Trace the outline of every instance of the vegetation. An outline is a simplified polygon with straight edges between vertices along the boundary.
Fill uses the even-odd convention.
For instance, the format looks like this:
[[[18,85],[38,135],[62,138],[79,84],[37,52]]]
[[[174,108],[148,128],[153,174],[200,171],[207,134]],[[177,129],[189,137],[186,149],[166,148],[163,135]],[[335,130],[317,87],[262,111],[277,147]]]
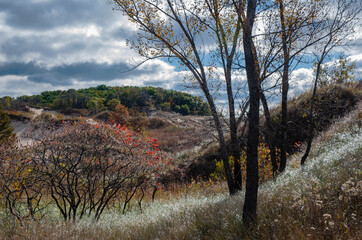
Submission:
[[[156,140],[139,135],[135,132],[119,125],[93,124],[84,121],[76,122],[54,122],[50,120],[38,123],[31,134],[38,143],[19,149],[14,145],[2,145],[0,159],[0,205],[4,214],[12,216],[22,222],[29,219],[41,219],[49,207],[56,208],[58,213],[66,220],[73,220],[80,219],[86,216],[98,220],[105,209],[114,204],[121,204],[121,212],[125,212],[131,200],[136,198],[140,207],[143,198],[148,190],[160,187],[160,176],[166,169],[171,167],[170,158],[158,149],[158,144]]]
[[[61,222],[51,211],[40,221],[27,221],[22,225],[2,212],[0,228],[0,238],[5,239],[67,239],[71,238],[88,239],[208,239],[319,239],[327,238],[335,239],[359,239],[362,230],[360,224],[362,188],[361,167],[362,135],[360,127],[360,104],[354,111],[338,121],[318,138],[312,149],[310,159],[303,168],[291,168],[287,165],[287,170],[276,179],[260,185],[260,198],[258,202],[258,223],[253,229],[246,229],[242,221],[242,214],[243,192],[232,197],[228,196],[225,186],[221,186],[214,182],[202,183],[192,182],[186,187],[175,188],[169,195],[161,190],[158,198],[153,203],[145,201],[141,213],[137,207],[124,215],[118,210],[113,208],[106,209],[99,220],[95,223],[92,218],[86,218],[75,223]],[[297,162],[299,157],[295,156]]]
[[[348,87],[338,85],[351,79],[349,62],[339,59],[340,68],[332,71],[336,80],[319,81],[327,72],[322,65],[331,51],[345,42],[353,31],[360,11],[355,0],[327,0],[225,1],[185,1],[168,0],[162,4],[157,0],[113,0],[115,6],[138,28],[135,39],[129,39],[129,45],[147,60],[158,58],[177,59],[182,70],[189,70],[189,81],[204,94],[206,103],[191,95],[150,87],[108,87],[104,85],[87,89],[46,92],[36,96],[23,96],[16,99],[5,97],[0,102],[8,110],[25,110],[28,105],[59,110],[64,113],[85,112],[94,115],[94,119],[66,121],[61,117],[55,120],[52,114],[41,114],[38,119],[45,120],[30,133],[34,143],[24,148],[13,144],[0,144],[0,204],[5,221],[18,221],[21,225],[31,220],[42,225],[42,219],[53,219],[47,211],[58,214],[65,222],[72,220],[78,228],[70,228],[84,238],[89,238],[89,229],[81,225],[90,219],[100,221],[104,215],[115,213],[118,219],[127,209],[142,212],[142,200],[148,197],[148,203],[155,200],[155,195],[162,196],[159,185],[187,196],[191,187],[224,190],[203,198],[202,205],[189,203],[183,198],[179,198],[189,210],[177,209],[145,223],[133,225],[122,220],[115,232],[101,228],[94,228],[112,238],[244,238],[317,237],[336,237],[355,238],[360,231],[358,224],[348,222],[348,216],[355,220],[359,214],[360,182],[359,156],[361,152],[360,112],[343,128],[335,131],[320,143],[318,153],[311,151],[314,161],[294,171],[287,169],[287,153],[293,153],[303,140],[308,143],[301,161],[302,166],[312,149],[312,141],[317,131],[324,131],[335,118],[341,116],[360,100],[360,88],[354,93],[352,84]],[[201,179],[192,179],[190,184],[177,185],[169,176],[182,176],[181,170],[172,171],[173,166],[165,153],[161,152],[157,142],[142,135],[148,120],[144,113],[156,110],[172,111],[185,115],[211,115],[216,132],[218,159],[207,182],[196,183]],[[313,50],[316,70],[312,92],[301,97],[302,101],[288,102],[289,78],[291,72],[303,58],[303,54]],[[198,133],[190,128],[181,130],[168,122],[153,118],[149,125],[163,128],[164,134],[179,132],[169,147],[176,149],[178,136]],[[269,110],[267,90],[275,90],[280,83],[282,102],[278,110]],[[227,96],[227,118],[218,109],[216,97],[222,90]],[[247,89],[236,88],[238,76],[246,74]],[[264,126],[260,124],[260,104],[264,111]],[[224,179],[231,196],[227,198],[223,187]],[[248,92],[247,98],[238,101],[241,91]],[[340,189],[331,188],[332,180],[341,185]],[[338,156],[330,155],[332,145]],[[109,124],[97,122],[99,120],[110,120]],[[342,175],[336,182],[336,171]],[[255,25],[262,26],[255,32]],[[55,225],[61,221],[55,217]],[[348,159],[352,164],[345,166]]]
[[[255,222],[258,190],[258,157],[260,110],[260,99],[263,106],[269,133],[268,139],[274,139],[275,130],[271,122],[266,94],[263,90],[275,87],[279,83],[274,80],[281,77],[282,108],[280,133],[282,137],[280,166],[276,163],[275,144],[270,144],[271,158],[274,172],[285,170],[287,160],[286,153],[288,124],[287,117],[287,102],[290,71],[297,66],[305,52],[314,48],[322,49],[321,56],[315,55],[315,59],[320,65],[331,50],[344,42],[353,31],[359,11],[355,8],[359,6],[354,0],[345,1],[341,0],[329,1],[309,0],[305,2],[290,0],[262,1],[253,0],[245,1],[192,1],[188,2],[171,0],[161,4],[155,0],[144,1],[140,0],[114,0],[115,9],[121,11],[138,29],[133,39],[129,39],[129,45],[144,58],[143,62],[156,58],[175,59],[179,61],[181,68],[189,71],[191,84],[202,92],[210,108],[216,130],[220,153],[230,194],[232,195],[241,190],[243,186],[239,161],[234,161],[230,167],[228,146],[233,159],[241,159],[241,138],[247,139],[247,171],[245,200],[243,218],[245,222]],[[223,130],[221,117],[215,103],[216,96],[221,90],[227,94],[228,128]],[[248,98],[238,102],[240,89],[235,89],[237,80],[235,80],[240,72],[246,73]],[[248,108],[247,123],[248,127],[247,136],[240,136],[237,131]],[[262,26],[255,35],[255,25]],[[230,140],[230,147],[226,143],[226,135]],[[216,47],[210,49],[210,44]],[[206,36],[209,41],[204,41]]]
[[[259,183],[263,183],[271,180],[275,177],[273,176],[272,163],[270,157],[270,151],[267,145],[262,138],[258,147],[258,157],[259,155],[258,163],[258,167]],[[214,180],[219,181],[223,179],[225,180],[225,174],[223,165],[223,161],[216,161],[215,167],[215,171],[209,175],[210,179]],[[246,180],[246,149],[243,149],[240,160],[239,160],[241,168],[242,179],[245,184]],[[231,157],[229,161],[231,166],[234,166],[233,162],[236,160]],[[280,161],[280,156],[277,160],[278,164]]]
[[[319,89],[316,94],[316,99],[315,106],[313,110],[314,122],[315,127],[314,130],[315,134],[316,134],[325,130],[332,124],[335,119],[342,117],[352,109],[358,102],[361,98],[361,91],[355,82],[351,84],[339,85],[332,84],[327,85]],[[297,150],[296,143],[301,143],[306,141],[309,135],[309,130],[311,126],[308,116],[310,110],[312,94],[312,90],[310,90],[288,101],[288,129],[287,134],[288,138],[288,142],[286,150],[290,154],[294,153]],[[271,111],[271,118],[276,134],[273,140],[276,148],[280,149],[282,144],[281,127],[281,108],[277,107]],[[265,137],[267,134],[268,128],[265,121],[261,129]],[[267,144],[271,144],[272,139],[267,139]]]
[[[14,130],[10,124],[10,119],[7,113],[3,112],[0,106],[0,144],[9,141],[14,135],[13,130]]]
[[[39,95],[29,96],[22,96],[15,99],[6,96],[0,99],[0,105],[7,110],[23,110],[26,106],[52,109],[60,111],[70,111],[73,109],[88,109],[95,114],[107,109],[113,111],[118,104],[121,104],[128,108],[140,111],[159,110],[176,112],[185,115],[210,115],[210,111],[206,103],[201,100],[201,99],[188,94],[172,90],[167,90],[159,88],[149,87],[109,87],[101,84],[100,86],[77,90],[71,89],[64,91],[47,91],[43,92]]]
[[[317,100],[313,113],[315,124],[314,132],[315,136],[324,131],[331,126],[336,119],[342,118],[356,107],[361,98],[361,89],[356,82],[347,84],[330,84],[320,88],[317,92]],[[287,157],[302,151],[307,140],[310,126],[308,119],[308,114],[310,109],[312,90],[310,90],[288,101],[288,132]],[[274,139],[269,138],[269,129],[264,115],[262,116],[261,125],[261,136],[258,149],[259,181],[262,179],[269,179],[270,175],[276,177],[276,173],[273,164],[270,146],[272,145],[271,141],[274,141],[276,165],[280,165],[282,139],[281,130],[281,105],[270,110],[270,117],[276,134]],[[223,167],[220,156],[218,147],[215,146],[199,152],[195,160],[189,167],[187,171],[187,176],[195,178],[198,176],[204,179],[213,178],[215,175],[219,178],[225,178],[224,170],[219,169]],[[240,162],[241,168],[242,179],[246,181],[246,174],[245,155],[246,147],[242,145]],[[178,136],[178,132],[174,130],[173,134],[167,132],[167,128],[160,128],[168,134],[167,139]],[[267,168],[268,172],[260,172],[260,168]],[[194,135],[188,142],[194,141],[196,137]],[[229,164],[233,167],[233,161],[229,159]],[[166,145],[170,145],[173,141],[169,141]],[[229,147],[229,154],[231,157],[231,151]],[[163,142],[162,137],[159,142]],[[157,131],[150,131],[153,133]],[[273,172],[272,175],[269,170]]]

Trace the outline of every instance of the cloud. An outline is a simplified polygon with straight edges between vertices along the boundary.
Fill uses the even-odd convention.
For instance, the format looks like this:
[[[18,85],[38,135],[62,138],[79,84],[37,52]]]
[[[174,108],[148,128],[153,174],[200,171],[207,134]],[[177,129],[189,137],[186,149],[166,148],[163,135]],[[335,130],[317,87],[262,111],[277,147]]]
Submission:
[[[362,54],[356,54],[358,55],[353,55],[348,58],[355,63],[355,67],[354,74],[355,78],[357,81],[361,81],[362,79]]]
[[[313,70],[309,68],[301,68],[296,70],[291,73],[291,77],[289,93],[289,97],[292,98],[299,95],[305,91],[306,89],[310,89],[312,86],[314,78],[313,74]]]
[[[31,30],[45,30],[54,28],[60,26],[71,26],[84,24],[90,21],[95,22],[101,25],[105,25],[110,23],[110,20],[115,19],[115,14],[111,13],[113,7],[107,5],[107,0],[95,0],[91,1],[85,0],[63,0],[61,1],[5,1],[0,2],[0,7],[1,11],[6,13],[5,23],[10,26],[17,29]]]
[[[112,63],[114,64],[90,62],[75,63],[67,65],[61,65],[49,68],[37,64],[33,62],[25,63],[13,62],[0,65],[0,76],[6,76],[10,75],[19,76],[26,76],[29,81],[36,83],[48,83],[53,86],[71,85],[74,79],[79,82],[96,81],[111,81],[116,79],[143,78],[151,83],[155,83],[154,78],[161,79],[163,74],[169,74],[174,68],[166,64],[161,64],[157,62],[152,62],[145,64],[134,70],[130,71],[130,67],[124,63]],[[165,81],[158,80],[159,84]],[[169,81],[171,79],[164,79]]]
[[[78,89],[104,84],[112,86],[132,85],[137,86],[153,86],[184,91],[195,91],[184,86],[183,79],[188,73],[177,68],[180,64],[176,61],[172,64],[160,60],[149,62],[132,71],[128,71],[131,62],[140,60],[139,55],[127,46],[126,39],[132,38],[135,30],[135,25],[118,11],[113,11],[112,1],[108,0],[38,0],[16,1],[0,0],[0,97],[5,95],[16,96],[27,94],[37,94],[42,91],[73,88]],[[293,95],[303,91],[303,87],[308,86],[306,79],[310,78],[311,70],[303,69],[293,75],[297,80],[291,88]],[[204,61],[214,61],[208,51],[215,48],[212,38],[205,31],[197,40],[200,44],[204,44]],[[234,85],[234,89],[245,88],[245,75],[243,72]],[[352,47],[351,54],[359,57],[360,47]],[[358,58],[357,64],[358,72],[362,73],[362,59]],[[360,44],[362,40],[362,35],[357,33],[355,43]],[[238,98],[243,98],[247,91],[239,91]],[[221,94],[221,100],[225,100],[225,94]],[[195,90],[196,95],[201,92]]]
[[[26,63],[18,62],[0,64],[0,86],[2,89],[0,96],[16,96],[34,94],[38,94],[43,91],[56,90],[64,90],[70,88],[78,89],[92,87],[103,84],[111,86],[152,86],[178,90],[185,90],[182,86],[182,81],[185,73],[174,71],[174,67],[160,60],[158,61],[147,62],[136,69],[129,71],[130,67],[124,63],[108,63],[86,62],[60,65],[48,68],[33,62]]]
[[[30,0],[28,1],[0,1],[0,62],[0,77],[2,89],[0,96],[6,95],[15,96],[26,94],[37,94],[45,90],[49,90],[73,88],[84,88],[101,84],[114,85],[156,85],[161,87],[172,88],[176,86],[179,79],[174,67],[162,61],[156,61],[148,62],[134,70],[130,71],[130,63],[139,61],[140,57],[126,45],[126,40],[132,36],[135,28],[119,11],[112,11],[112,6],[108,0],[65,0],[61,1],[49,0]],[[25,89],[20,86],[27,86]]]
[[[7,39],[0,39],[0,47],[3,58],[1,62],[8,61],[21,61],[25,62],[34,61],[40,64],[45,64],[49,66],[60,65],[66,63],[82,62],[91,60],[99,62],[108,62],[121,61],[125,62],[129,59],[139,57],[132,50],[127,47],[125,38],[130,37],[126,34],[122,34],[124,38],[117,38],[113,37],[114,33],[123,29],[118,26],[108,29],[104,29],[95,25],[90,25],[81,27],[64,27],[43,32],[32,32],[22,33],[12,36],[8,34],[8,30],[0,30],[0,34]]]
[[[95,0],[91,1],[83,0],[65,0],[61,1],[49,0],[33,1],[0,1],[0,52],[0,63],[7,62],[35,62],[49,67],[58,65],[90,61],[114,63],[115,62],[125,62],[131,58],[136,58],[139,56],[126,45],[126,39],[132,36],[134,29],[134,25],[127,20],[119,11],[113,11],[109,0]]]
[[[39,83],[35,85],[33,82],[29,81],[28,80],[26,76],[6,75],[8,76],[0,76],[0,96],[13,96],[11,97],[26,95],[30,95],[37,94],[41,93],[38,91],[53,90],[57,90],[48,83]],[[63,88],[58,88],[62,90],[66,89],[66,87],[65,87]]]

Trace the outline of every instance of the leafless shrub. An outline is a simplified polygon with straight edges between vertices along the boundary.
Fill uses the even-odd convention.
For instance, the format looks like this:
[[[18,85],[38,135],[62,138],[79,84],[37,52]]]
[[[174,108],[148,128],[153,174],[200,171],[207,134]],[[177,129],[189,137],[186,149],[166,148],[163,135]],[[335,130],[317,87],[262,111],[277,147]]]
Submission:
[[[124,199],[123,212],[127,205],[139,191],[158,184],[158,176],[170,163],[164,154],[159,151],[157,141],[150,138],[143,137],[123,126],[118,125],[94,124],[82,121],[70,123],[64,122],[56,127],[52,126],[46,121],[43,126],[37,125],[37,143],[15,152],[19,155],[11,155],[1,158],[3,165],[8,167],[2,169],[1,174],[4,183],[1,188],[5,201],[5,208],[20,219],[20,213],[16,209],[26,206],[29,213],[32,217],[38,211],[43,195],[46,194],[51,204],[55,205],[65,220],[74,220],[87,216],[93,216],[97,221],[106,207],[111,203],[117,200]]]

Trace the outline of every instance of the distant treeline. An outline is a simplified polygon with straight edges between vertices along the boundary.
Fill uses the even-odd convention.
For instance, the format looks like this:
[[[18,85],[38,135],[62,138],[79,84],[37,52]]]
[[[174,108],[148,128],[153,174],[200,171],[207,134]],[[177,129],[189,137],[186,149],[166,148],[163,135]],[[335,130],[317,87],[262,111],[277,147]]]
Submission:
[[[39,95],[27,96],[21,96],[16,98],[12,98],[7,96],[0,98],[0,105],[6,110],[24,110],[26,106],[56,110],[83,109],[88,109],[97,113],[104,110],[114,110],[115,106],[121,104],[129,108],[140,111],[153,110],[160,110],[179,113],[185,115],[210,115],[210,110],[207,104],[201,99],[186,93],[154,87],[111,87],[103,85],[80,90],[71,89],[64,91],[60,90],[54,91],[47,91],[43,92]]]

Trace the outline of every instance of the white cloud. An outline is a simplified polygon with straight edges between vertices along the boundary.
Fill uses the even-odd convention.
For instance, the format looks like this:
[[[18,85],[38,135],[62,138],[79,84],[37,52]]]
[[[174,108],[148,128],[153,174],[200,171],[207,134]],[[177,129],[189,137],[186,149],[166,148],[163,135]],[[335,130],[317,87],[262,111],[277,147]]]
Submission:
[[[300,94],[306,90],[307,89],[311,88],[313,83],[313,69],[301,68],[292,72],[291,75],[290,87],[289,96],[291,98]]]
[[[70,27],[62,28],[61,33],[65,34],[72,35],[75,37],[78,35],[82,35],[88,37],[99,37],[100,35],[100,28],[92,24],[89,24],[91,25],[80,27]]]
[[[55,88],[48,83],[41,83],[35,84],[27,79],[27,77],[25,76],[5,75],[7,76],[0,76],[0,96],[12,96],[12,97],[16,96],[29,95],[38,94],[43,91],[50,90],[56,90]],[[64,86],[63,89],[67,89],[67,86]]]

